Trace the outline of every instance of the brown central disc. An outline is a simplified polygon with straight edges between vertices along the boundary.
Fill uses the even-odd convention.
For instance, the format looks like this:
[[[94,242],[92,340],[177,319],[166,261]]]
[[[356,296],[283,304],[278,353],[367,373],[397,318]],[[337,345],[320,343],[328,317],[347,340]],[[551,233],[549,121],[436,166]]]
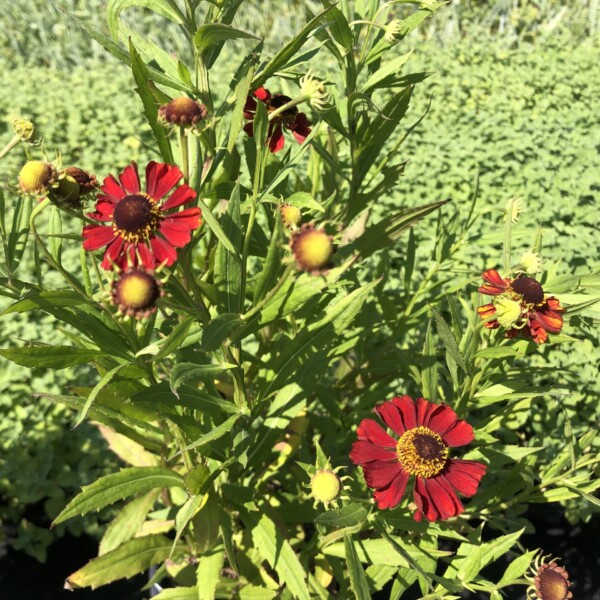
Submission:
[[[533,304],[541,304],[544,300],[544,294],[541,284],[534,279],[529,277],[519,277],[513,282],[511,286],[514,291],[522,296],[526,303]]]
[[[442,441],[435,438],[435,437],[425,434],[417,434],[412,441],[416,451],[423,460],[431,460],[437,458],[443,458],[445,447]]]
[[[564,577],[559,573],[551,568],[548,568],[539,575],[539,591],[543,600],[565,600],[568,594],[569,588],[568,584]]]
[[[141,230],[152,222],[152,204],[150,200],[144,196],[140,195],[129,195],[118,202],[115,208],[113,217],[115,225],[120,229],[130,233],[134,233]]]

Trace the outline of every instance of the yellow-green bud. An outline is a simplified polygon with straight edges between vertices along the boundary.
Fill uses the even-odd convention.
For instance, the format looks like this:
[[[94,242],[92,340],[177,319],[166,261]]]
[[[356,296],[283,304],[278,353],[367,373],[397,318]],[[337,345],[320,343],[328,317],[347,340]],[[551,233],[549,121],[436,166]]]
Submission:
[[[317,501],[327,504],[334,502],[338,498],[341,488],[341,482],[339,478],[332,470],[326,469],[321,469],[316,472],[310,481],[311,496]]]
[[[301,224],[302,218],[301,210],[296,207],[289,204],[283,204],[280,208],[280,210],[283,222],[288,229],[295,229]]]
[[[19,185],[22,191],[27,194],[39,194],[46,193],[48,189],[57,180],[57,174],[53,165],[43,161],[28,161],[22,168],[19,174]]]
[[[529,251],[524,252],[520,259],[520,264],[524,272],[531,275],[538,273],[541,271],[542,260],[540,255],[536,253]]]
[[[509,329],[517,323],[521,317],[522,309],[521,304],[518,302],[502,296],[493,300],[494,307],[496,308],[496,319],[501,326]]]

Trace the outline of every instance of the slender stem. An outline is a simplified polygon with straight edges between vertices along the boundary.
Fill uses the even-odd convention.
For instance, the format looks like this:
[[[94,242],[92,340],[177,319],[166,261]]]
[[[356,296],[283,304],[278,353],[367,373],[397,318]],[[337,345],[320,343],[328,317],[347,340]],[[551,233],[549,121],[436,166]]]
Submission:
[[[309,100],[311,96],[308,94],[303,94],[293,99],[269,113],[268,118],[269,123],[276,117],[287,110],[294,107],[303,102]]]
[[[295,268],[295,266],[292,262],[286,269],[276,284],[263,299],[246,312],[242,317],[243,321],[248,321],[258,313],[264,307],[267,302],[269,302],[282,287],[287,280],[289,276]]]
[[[0,159],[4,158],[10,151],[13,148],[18,144],[21,139],[18,135],[15,135],[8,143],[0,152]]]
[[[188,136],[186,130],[184,126],[180,126],[179,137],[181,150],[182,160],[182,170],[186,185],[189,181],[189,155]]]

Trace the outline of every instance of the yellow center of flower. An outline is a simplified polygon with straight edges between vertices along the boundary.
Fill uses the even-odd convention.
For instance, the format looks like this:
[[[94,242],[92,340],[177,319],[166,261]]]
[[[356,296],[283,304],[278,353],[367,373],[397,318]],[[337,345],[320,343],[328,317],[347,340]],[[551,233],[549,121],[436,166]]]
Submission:
[[[298,265],[305,270],[312,271],[318,270],[327,267],[332,256],[333,252],[333,244],[329,235],[325,231],[310,229],[298,233],[293,245],[293,249]]]
[[[155,279],[150,274],[143,271],[134,270],[124,274],[115,285],[115,295],[119,304],[125,309],[140,310],[145,310],[153,307],[160,294],[159,287]]]
[[[282,219],[285,225],[289,228],[297,227],[301,223],[302,215],[300,209],[294,206],[287,204],[281,206],[281,211]]]
[[[310,486],[312,496],[317,500],[324,503],[329,503],[335,500],[338,496],[340,489],[340,480],[334,472],[329,470],[320,470],[312,477]]]
[[[564,576],[553,568],[552,564],[543,566],[547,567],[539,572],[539,582],[537,586],[538,597],[542,600],[564,600],[568,597],[569,585]]]
[[[439,435],[427,427],[420,426],[404,433],[397,443],[396,450],[399,461],[407,473],[423,478],[430,478],[441,472],[445,466],[448,456],[448,448]]]
[[[500,325],[506,328],[510,328],[516,325],[521,317],[522,308],[520,303],[504,296],[493,299],[493,303],[496,310],[496,318]]]
[[[154,201],[148,196],[144,194],[128,195],[118,202],[115,208],[113,216],[113,229],[115,233],[123,238],[127,241],[137,243],[141,240],[146,240],[155,232],[161,221],[161,213],[160,209]]]
[[[44,191],[53,181],[55,172],[53,166],[49,163],[41,161],[28,161],[22,168],[19,174],[19,183],[23,192],[30,194],[35,194]]]

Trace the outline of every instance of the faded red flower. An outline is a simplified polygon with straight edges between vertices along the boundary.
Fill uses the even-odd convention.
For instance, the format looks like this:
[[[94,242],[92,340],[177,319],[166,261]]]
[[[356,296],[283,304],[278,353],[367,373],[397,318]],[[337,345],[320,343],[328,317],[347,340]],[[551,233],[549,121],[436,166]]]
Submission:
[[[532,277],[519,275],[515,278],[502,278],[495,269],[489,269],[481,275],[486,283],[477,289],[483,294],[495,297],[492,303],[480,306],[477,310],[481,318],[485,320],[484,327],[493,328],[504,327],[506,331],[506,337],[513,338],[520,334],[530,338],[539,344],[546,342],[548,337],[547,333],[558,333],[562,329],[563,319],[560,313],[566,312],[555,297],[546,297],[540,283]]]
[[[427,520],[432,521],[454,517],[462,513],[464,508],[456,493],[469,497],[474,495],[486,470],[486,466],[475,461],[449,458],[449,448],[469,444],[474,438],[472,426],[461,420],[448,405],[432,403],[422,398],[415,400],[408,396],[394,398],[376,407],[375,412],[399,439],[394,438],[373,419],[363,419],[357,430],[358,440],[352,446],[350,457],[355,464],[362,466],[367,485],[375,490],[374,496],[380,509],[396,507],[401,501],[410,478],[414,475],[414,488],[413,495],[417,510],[414,514],[415,521],[421,521],[424,515]]]
[[[98,225],[86,225],[83,230],[83,249],[94,250],[107,246],[101,268],[109,270],[115,265],[123,271],[127,266],[141,265],[150,270],[161,264],[172,265],[177,259],[176,249],[184,246],[191,240],[191,232],[202,224],[201,211],[197,206],[181,210],[173,210],[194,200],[197,193],[186,184],[180,185],[164,200],[182,178],[182,173],[178,167],[163,163],[150,162],[146,168],[146,190],[142,192],[136,163],[132,162],[120,175],[118,181],[111,175],[105,178],[96,205],[96,212],[86,215],[104,224]]]
[[[268,141],[270,152],[275,153],[283,149],[285,141],[283,133],[283,127],[291,131],[297,141],[302,144],[311,131],[310,122],[304,113],[299,112],[297,107],[293,106],[280,113],[270,122],[268,132]],[[253,120],[256,113],[257,99],[264,103],[269,114],[291,101],[291,97],[281,94],[272,94],[262,86],[248,96],[244,109],[244,118],[252,120],[244,126],[244,130],[251,138],[253,134]]]

